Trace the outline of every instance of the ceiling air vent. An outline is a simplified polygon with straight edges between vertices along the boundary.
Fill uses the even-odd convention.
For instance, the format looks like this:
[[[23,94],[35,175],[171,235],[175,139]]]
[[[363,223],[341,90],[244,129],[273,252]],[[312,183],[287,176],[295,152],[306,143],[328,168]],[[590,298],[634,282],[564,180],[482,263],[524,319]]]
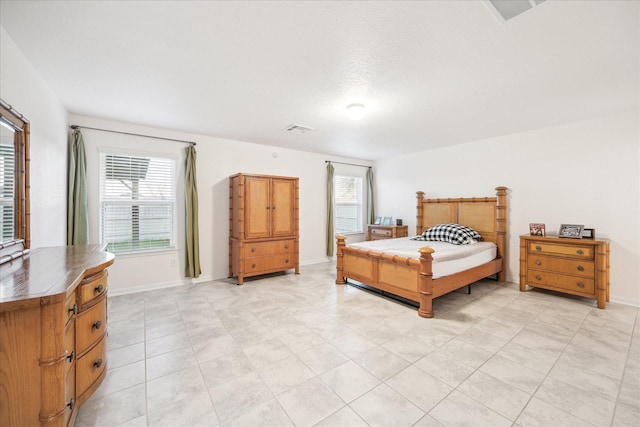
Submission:
[[[290,124],[286,129],[287,132],[297,133],[299,134],[303,134],[309,131],[313,131],[313,128],[307,127],[300,125],[294,124]]]
[[[505,21],[507,21],[521,14],[545,1],[546,0],[485,0],[485,3]]]

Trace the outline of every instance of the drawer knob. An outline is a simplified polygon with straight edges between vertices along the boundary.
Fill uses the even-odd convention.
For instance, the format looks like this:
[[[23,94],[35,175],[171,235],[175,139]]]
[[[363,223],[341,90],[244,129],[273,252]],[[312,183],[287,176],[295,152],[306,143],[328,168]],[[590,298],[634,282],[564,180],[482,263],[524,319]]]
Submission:
[[[536,247],[535,245],[535,249],[539,251],[542,250],[541,246],[537,245]]]
[[[289,259],[286,259],[285,262],[287,265],[289,263]]]
[[[289,245],[287,244],[285,244],[284,248],[287,249],[289,248]]]
[[[254,247],[252,247],[251,250],[251,252],[256,252],[256,248]]]
[[[94,289],[96,293],[100,293],[104,291],[104,285],[102,284],[100,284]]]
[[[584,288],[585,284],[584,286],[584,283],[580,282],[577,282],[577,286],[580,288]]]
[[[535,263],[536,265],[540,266],[542,264],[540,260],[536,260]]]
[[[68,313],[74,313],[72,314],[77,315],[77,304],[74,304],[73,307],[68,309]]]
[[[577,254],[581,255],[585,254],[584,253],[582,249],[578,249],[577,252]]]
[[[536,274],[535,279],[539,281],[540,280],[543,278],[539,275],[537,275]]]
[[[580,265],[578,267],[577,265],[577,270],[582,272],[583,270],[584,272],[584,267]]]
[[[97,330],[101,328],[102,322],[99,320],[97,321],[92,325],[92,329],[96,329]]]
[[[252,268],[256,268],[256,264],[254,264],[256,263],[252,264],[251,268],[252,266]]]
[[[100,358],[96,360],[93,365],[96,368],[100,368],[103,362],[104,361]]]
[[[74,360],[75,356],[75,352],[73,350],[66,358],[68,359],[70,363]]]
[[[72,410],[74,409],[75,405],[75,399],[72,398],[68,404],[65,406],[67,406]]]

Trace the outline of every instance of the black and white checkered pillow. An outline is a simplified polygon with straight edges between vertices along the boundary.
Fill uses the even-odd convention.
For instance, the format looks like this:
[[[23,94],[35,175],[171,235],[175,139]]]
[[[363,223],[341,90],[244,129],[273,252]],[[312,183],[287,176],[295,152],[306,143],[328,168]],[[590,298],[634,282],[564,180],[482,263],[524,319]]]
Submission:
[[[478,232],[471,228],[457,224],[438,224],[424,231],[422,235],[414,237],[413,240],[434,241],[441,241],[459,245],[475,243],[483,238]]]

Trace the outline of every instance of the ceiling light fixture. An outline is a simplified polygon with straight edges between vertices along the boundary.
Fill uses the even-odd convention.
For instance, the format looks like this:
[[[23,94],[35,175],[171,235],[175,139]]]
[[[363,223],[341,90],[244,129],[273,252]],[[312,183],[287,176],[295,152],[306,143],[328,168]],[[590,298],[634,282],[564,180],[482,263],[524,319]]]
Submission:
[[[359,103],[354,103],[352,104],[351,104],[346,107],[347,113],[350,119],[354,120],[358,120],[362,118],[364,115],[365,111],[365,107],[363,104]]]

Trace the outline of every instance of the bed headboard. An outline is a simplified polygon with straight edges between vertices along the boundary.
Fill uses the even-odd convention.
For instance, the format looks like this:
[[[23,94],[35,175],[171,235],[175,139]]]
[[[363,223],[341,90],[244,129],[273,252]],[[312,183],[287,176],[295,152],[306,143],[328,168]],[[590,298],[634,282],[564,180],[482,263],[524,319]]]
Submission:
[[[416,236],[431,226],[443,223],[458,223],[473,228],[483,236],[483,240],[493,242],[498,246],[498,255],[505,258],[506,254],[506,213],[507,187],[495,187],[497,197],[448,198],[426,199],[422,191],[417,192],[417,219]]]

